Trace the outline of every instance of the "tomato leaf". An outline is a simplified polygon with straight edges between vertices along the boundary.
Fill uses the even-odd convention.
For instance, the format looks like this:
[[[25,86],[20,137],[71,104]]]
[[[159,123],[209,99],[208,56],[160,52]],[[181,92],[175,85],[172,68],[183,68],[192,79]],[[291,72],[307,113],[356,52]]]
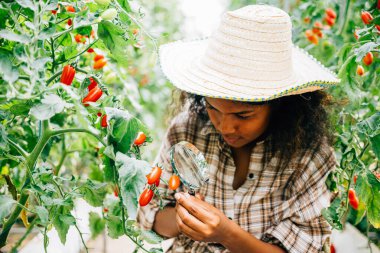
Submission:
[[[129,152],[134,141],[139,131],[143,131],[145,133],[149,132],[148,131],[141,121],[129,114],[128,112],[113,108],[108,108],[108,106],[105,110],[107,115],[108,124],[111,120],[115,121],[110,125],[111,132],[110,137],[110,142],[113,144],[115,152],[119,151],[123,153]]]
[[[0,195],[0,224],[3,224],[3,219],[9,215],[10,214],[13,207],[16,203],[17,202],[10,197],[11,196],[4,195]]]
[[[7,40],[21,43],[26,44],[30,43],[30,38],[26,35],[20,35],[8,30],[4,29],[3,29],[1,30],[0,31],[0,38],[6,39]]]
[[[356,125],[359,132],[361,132],[371,137],[380,134],[380,112],[377,112],[368,118],[360,122]]]
[[[104,183],[99,183],[88,179],[85,184],[80,187],[80,192],[83,196],[84,199],[91,205],[97,207],[97,206],[101,206],[103,204],[103,200],[106,194],[106,184]]]
[[[106,221],[100,217],[98,213],[94,212],[90,212],[89,215],[89,225],[91,233],[91,237],[94,239],[105,229],[105,225]]]
[[[163,240],[163,238],[158,235],[158,234],[153,231],[149,230],[142,230],[141,233],[140,237],[145,241],[151,244],[158,244],[162,242]]]
[[[124,154],[117,152],[116,157],[116,167],[118,168],[119,176],[119,182],[121,187],[120,191],[123,199],[123,205],[127,208],[128,217],[133,220],[137,219],[136,218],[138,205],[138,198],[142,191],[146,182],[146,174],[148,174],[151,169],[151,166],[148,162],[131,158]]]
[[[322,214],[324,217],[328,222],[334,229],[342,230],[344,228],[340,219],[340,215],[339,211],[341,203],[341,199],[337,197],[336,197],[329,207],[322,210]]]
[[[358,177],[356,187],[355,189],[360,202],[361,200],[366,206],[368,219],[372,225],[376,228],[380,228],[380,182],[372,172],[367,172],[365,176],[361,177]]]
[[[108,231],[108,234],[111,238],[116,239],[120,236],[124,234],[123,227],[122,223],[123,223],[121,218],[117,216],[111,215],[109,215],[106,222]]]
[[[57,95],[53,94],[49,94],[44,97],[41,101],[41,103],[36,105],[31,108],[29,113],[39,120],[44,120],[49,119],[55,115],[61,112],[62,112],[65,107],[71,107],[72,105],[68,103],[67,103],[63,100]]]
[[[116,25],[109,21],[103,21],[98,25],[98,35],[100,39],[101,39],[112,54],[112,56],[118,63],[122,65],[126,64],[127,65],[129,64],[128,59],[126,56],[126,50],[128,47],[128,42],[124,37],[125,31],[120,27]]]
[[[41,225],[46,226],[48,225],[48,222],[49,214],[46,208],[42,206],[36,206],[35,208],[35,212],[37,213],[39,217],[41,222],[40,223]]]
[[[372,148],[378,160],[379,159],[380,161],[380,134],[376,135],[370,138],[370,143],[371,141]]]
[[[70,226],[75,224],[75,219],[70,213],[67,213],[63,214],[58,214],[53,221],[53,224],[58,233],[60,239],[63,245],[66,241],[66,236],[70,227]]]

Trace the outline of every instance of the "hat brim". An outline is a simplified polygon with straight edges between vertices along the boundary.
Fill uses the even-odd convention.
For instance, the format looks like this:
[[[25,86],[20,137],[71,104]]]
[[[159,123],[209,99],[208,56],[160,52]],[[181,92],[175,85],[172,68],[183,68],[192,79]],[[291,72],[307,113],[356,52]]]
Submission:
[[[340,82],[334,73],[325,67],[312,56],[305,51],[293,45],[292,53],[293,73],[289,73],[289,77],[283,80],[269,81],[260,81],[241,79],[237,77],[228,76],[212,69],[202,62],[201,59],[205,52],[208,44],[208,38],[189,41],[177,41],[162,45],[159,50],[160,65],[163,72],[170,82],[178,88],[187,92],[208,97],[219,98],[240,101],[265,101],[274,99],[279,97],[304,93],[327,88]]]

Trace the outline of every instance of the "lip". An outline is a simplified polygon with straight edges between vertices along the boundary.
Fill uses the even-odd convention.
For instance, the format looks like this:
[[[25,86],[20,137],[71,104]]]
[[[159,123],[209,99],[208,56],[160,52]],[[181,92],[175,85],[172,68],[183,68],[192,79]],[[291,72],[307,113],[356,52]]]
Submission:
[[[241,137],[227,137],[223,135],[224,140],[228,143],[233,144],[237,142],[240,138]]]

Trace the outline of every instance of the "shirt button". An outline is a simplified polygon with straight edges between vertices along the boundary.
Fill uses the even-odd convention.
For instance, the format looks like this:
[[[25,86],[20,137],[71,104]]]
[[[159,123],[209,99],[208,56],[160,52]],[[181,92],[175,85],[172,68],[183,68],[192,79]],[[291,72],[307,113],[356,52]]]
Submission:
[[[229,216],[228,219],[232,220],[231,216],[230,218]]]
[[[253,179],[254,178],[254,174],[252,173],[250,173],[249,176],[250,179]]]

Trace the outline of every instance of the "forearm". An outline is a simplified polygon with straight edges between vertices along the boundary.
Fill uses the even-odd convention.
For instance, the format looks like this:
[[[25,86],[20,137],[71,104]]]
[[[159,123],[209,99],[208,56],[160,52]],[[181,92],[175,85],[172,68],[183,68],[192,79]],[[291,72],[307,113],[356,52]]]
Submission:
[[[261,241],[242,229],[235,223],[231,221],[231,230],[227,235],[222,243],[231,253],[244,253],[248,252],[255,253],[285,253],[285,250],[275,245]]]
[[[176,211],[174,207],[165,207],[165,208],[156,213],[153,229],[154,231],[162,236],[169,237],[174,237],[178,236],[180,232],[179,231],[176,222]]]

